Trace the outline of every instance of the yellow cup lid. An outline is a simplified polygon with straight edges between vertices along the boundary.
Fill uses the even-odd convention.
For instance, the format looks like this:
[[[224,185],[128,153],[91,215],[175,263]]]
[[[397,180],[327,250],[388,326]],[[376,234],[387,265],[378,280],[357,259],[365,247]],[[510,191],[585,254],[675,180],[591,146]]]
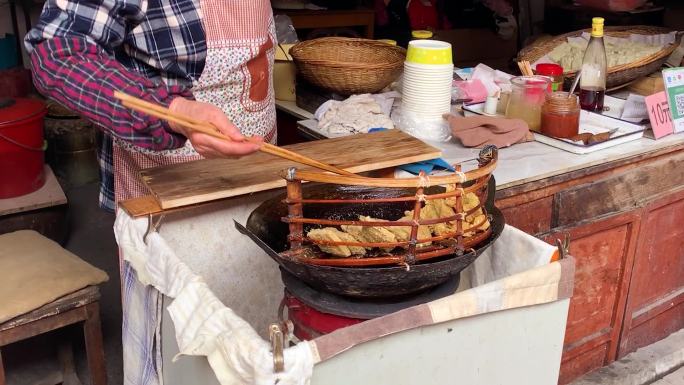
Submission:
[[[415,30],[413,31],[412,32],[412,37],[418,39],[428,39],[433,37],[433,35],[432,31],[426,30]]]

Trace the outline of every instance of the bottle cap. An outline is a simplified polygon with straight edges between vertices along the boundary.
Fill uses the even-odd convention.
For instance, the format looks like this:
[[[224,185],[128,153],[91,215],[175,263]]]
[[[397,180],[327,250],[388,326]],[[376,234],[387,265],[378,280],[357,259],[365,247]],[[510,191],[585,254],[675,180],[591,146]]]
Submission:
[[[412,32],[412,37],[416,39],[429,39],[433,37],[433,33],[431,31],[427,30],[415,30],[413,31]]]
[[[536,64],[535,70],[536,74],[540,75],[555,76],[563,76],[563,69],[560,65],[556,64],[548,63]]]
[[[594,17],[592,20],[592,29],[591,36],[596,37],[603,37],[604,33],[603,31],[604,27],[604,18],[598,17]]]

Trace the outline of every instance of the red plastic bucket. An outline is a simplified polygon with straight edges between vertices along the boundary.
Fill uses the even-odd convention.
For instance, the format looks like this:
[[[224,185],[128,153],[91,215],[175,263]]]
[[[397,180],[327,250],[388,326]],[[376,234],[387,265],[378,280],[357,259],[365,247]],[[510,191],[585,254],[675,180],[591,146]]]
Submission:
[[[22,98],[15,99],[0,99],[0,199],[9,198],[27,194],[39,189],[45,184],[44,165],[43,119],[46,113],[46,106],[41,100]]]

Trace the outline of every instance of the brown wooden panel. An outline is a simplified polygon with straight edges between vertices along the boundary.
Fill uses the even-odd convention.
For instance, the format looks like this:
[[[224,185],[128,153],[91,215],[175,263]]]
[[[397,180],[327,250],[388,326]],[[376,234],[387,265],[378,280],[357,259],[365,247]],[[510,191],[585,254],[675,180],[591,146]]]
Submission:
[[[630,295],[623,332],[621,339],[619,355],[623,356],[641,347],[662,339],[674,331],[684,327],[684,244],[684,190],[680,190],[653,202],[645,208],[642,230],[639,240],[631,280]]]
[[[559,379],[558,383],[562,385],[567,384],[584,374],[601,367],[604,365],[607,349],[607,344],[602,344],[589,351],[584,354],[571,359],[566,360],[564,356],[561,365]]]
[[[681,200],[656,208],[650,211],[644,221],[644,229],[638,253],[635,260],[635,268],[632,286],[631,303],[636,309],[645,306],[678,288],[684,287],[684,195]]]
[[[582,185],[623,173],[627,171],[645,167],[650,164],[681,154],[684,149],[684,143],[674,143],[669,145],[646,152],[576,170],[550,177],[510,187],[497,191],[497,198],[507,207],[527,201],[530,193],[534,200],[547,196],[572,187]]]
[[[674,188],[684,185],[684,168],[680,166],[684,160],[684,154],[680,153],[669,158],[655,162],[644,167],[635,168],[618,175],[563,191],[557,194],[554,207],[555,226],[565,226],[604,215],[628,210]]]
[[[577,227],[559,229],[543,237],[548,242],[553,242],[565,232],[571,237],[570,252],[576,260],[575,286],[568,316],[562,366],[563,378],[567,381],[609,362],[615,358],[625,307],[630,275],[639,227],[639,215],[635,213],[624,213],[600,221],[584,223]],[[600,346],[604,346],[602,359],[598,363],[595,350]]]
[[[516,206],[502,209],[507,224],[515,227],[529,234],[538,234],[550,231],[553,197],[547,197],[545,198],[529,202]]]
[[[574,294],[570,304],[566,334],[566,344],[581,340],[586,336],[600,332],[603,328],[612,328],[620,281],[624,266],[629,240],[629,225],[625,224],[611,229],[599,229],[591,234],[580,237],[571,237],[570,253],[577,259]]]
[[[618,358],[621,358],[630,353],[642,347],[649,345],[666,337],[684,327],[684,303],[679,303],[679,305],[660,313],[635,327],[630,328],[629,333],[627,338],[621,342]]]
[[[238,159],[207,159],[141,170],[142,180],[150,190],[163,210],[211,201],[285,186],[285,180],[278,174],[289,167],[310,168],[288,160],[261,152]],[[441,156],[441,151],[399,130],[388,130],[380,132],[364,134],[297,144],[283,147],[290,150],[335,166],[357,173],[437,158]]]

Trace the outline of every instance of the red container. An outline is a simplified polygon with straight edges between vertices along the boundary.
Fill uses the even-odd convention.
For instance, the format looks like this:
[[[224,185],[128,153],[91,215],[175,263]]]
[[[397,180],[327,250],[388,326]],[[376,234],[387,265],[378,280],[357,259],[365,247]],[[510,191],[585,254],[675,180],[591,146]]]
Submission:
[[[351,318],[322,312],[315,309],[286,292],[284,300],[288,310],[288,317],[292,322],[294,326],[294,335],[301,340],[310,340],[342,328],[363,322],[364,319]]]
[[[41,100],[22,98],[15,99],[0,99],[0,199],[10,198],[30,193],[37,190],[45,184],[44,165],[43,119],[46,113],[46,106]]]
[[[549,91],[550,92],[562,91],[563,83],[564,80],[563,75],[563,69],[560,65],[548,63],[544,63],[542,64],[538,64],[535,69],[536,74],[550,77],[552,80]]]

